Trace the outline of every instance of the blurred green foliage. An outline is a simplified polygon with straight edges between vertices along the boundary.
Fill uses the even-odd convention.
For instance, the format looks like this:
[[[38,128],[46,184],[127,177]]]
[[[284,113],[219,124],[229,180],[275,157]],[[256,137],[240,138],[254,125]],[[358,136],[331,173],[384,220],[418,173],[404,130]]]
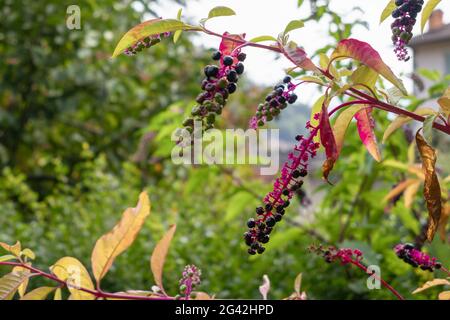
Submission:
[[[264,255],[249,258],[242,240],[246,222],[272,184],[255,176],[254,168],[245,166],[228,167],[214,166],[179,167],[170,162],[172,130],[180,124],[198,92],[203,66],[209,63],[209,51],[193,46],[185,33],[176,47],[169,40],[132,58],[122,56],[114,60],[108,59],[118,38],[143,17],[131,7],[131,1],[78,1],[82,16],[82,31],[70,31],[65,26],[65,9],[70,3],[66,1],[26,1],[1,0],[0,59],[0,240],[11,243],[19,240],[37,253],[37,266],[49,266],[62,256],[75,256],[89,267],[90,253],[96,240],[118,221],[124,209],[135,204],[141,189],[148,189],[152,204],[152,213],[134,245],[116,261],[103,283],[106,290],[149,289],[153,283],[149,267],[149,257],[155,244],[171,223],[177,223],[178,227],[165,267],[165,288],[174,294],[184,264],[196,264],[204,271],[201,289],[222,298],[260,298],[258,288],[264,274],[268,274],[272,282],[269,298],[285,298],[292,292],[294,279],[299,272],[303,272],[302,289],[313,299],[393,298],[386,290],[368,291],[365,285],[366,277],[357,270],[335,264],[330,265],[306,251],[309,244],[323,242],[362,249],[369,262],[381,265],[382,276],[408,298],[412,298],[410,292],[433,275],[412,269],[393,254],[392,247],[400,241],[413,241],[426,217],[424,202],[418,197],[412,210],[405,208],[400,201],[390,209],[382,200],[392,186],[404,178],[404,173],[373,162],[358,138],[354,126],[348,132],[345,147],[332,175],[335,186],[321,184],[319,172],[308,179],[307,195],[314,202],[308,206],[295,201],[285,222],[279,225]],[[231,99],[221,127],[245,126],[249,113],[265,91],[246,82],[244,92]],[[383,158],[407,162],[408,135],[400,129],[383,147]],[[336,23],[329,48],[341,38],[350,34],[352,21],[343,22],[325,6],[319,6],[319,13],[306,20],[330,19]],[[449,265],[448,246],[436,239],[428,250]],[[388,123],[387,115],[377,112],[377,136],[381,136]],[[435,297],[436,291],[430,290],[417,297]],[[306,118],[303,111],[298,120]],[[32,281],[34,287],[42,280]]]

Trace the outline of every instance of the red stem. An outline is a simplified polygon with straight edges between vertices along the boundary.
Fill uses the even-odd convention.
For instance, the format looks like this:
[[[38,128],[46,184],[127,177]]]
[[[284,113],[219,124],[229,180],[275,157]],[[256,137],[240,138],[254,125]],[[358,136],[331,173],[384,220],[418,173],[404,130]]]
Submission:
[[[93,295],[97,298],[110,298],[132,300],[173,300],[174,298],[166,296],[158,297],[154,297],[140,296],[121,294],[114,293],[110,293],[99,290],[93,290],[81,287],[76,289]],[[0,265],[13,266],[19,266],[28,269],[36,274],[57,282],[63,286],[67,286],[66,282],[49,273],[47,273],[29,265],[23,263],[17,262],[0,262]]]
[[[405,300],[392,286],[380,277],[378,275],[374,274],[374,275],[378,281],[379,280],[383,286],[393,293],[399,300]],[[362,264],[358,261],[348,258],[350,263],[351,263],[356,266],[362,270],[366,273],[367,273],[367,267]]]

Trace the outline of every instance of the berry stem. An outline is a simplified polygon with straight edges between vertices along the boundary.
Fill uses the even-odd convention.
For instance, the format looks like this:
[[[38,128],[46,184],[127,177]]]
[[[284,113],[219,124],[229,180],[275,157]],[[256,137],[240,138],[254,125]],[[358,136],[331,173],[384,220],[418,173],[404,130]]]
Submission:
[[[131,300],[173,300],[173,298],[168,296],[155,297],[141,296],[130,295],[114,293],[105,292],[99,289],[97,290],[93,290],[81,287],[76,289],[93,295],[97,298],[109,298]],[[68,286],[66,282],[49,273],[43,271],[24,263],[18,262],[0,262],[0,265],[9,266],[18,266],[29,270],[35,274],[46,278],[56,282],[60,284],[60,287]]]

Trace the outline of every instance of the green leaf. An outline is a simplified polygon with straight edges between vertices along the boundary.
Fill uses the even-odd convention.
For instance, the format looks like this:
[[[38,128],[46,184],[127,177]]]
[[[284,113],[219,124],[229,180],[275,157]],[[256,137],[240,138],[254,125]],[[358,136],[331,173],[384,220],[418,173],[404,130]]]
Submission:
[[[284,30],[283,35],[285,35],[291,31],[304,27],[304,22],[300,20],[291,20],[286,26]]]
[[[182,30],[176,30],[174,33],[173,38],[173,42],[176,43],[179,39],[182,33]],[[177,20],[180,20],[181,22],[182,9],[181,7],[178,11],[177,16]]]
[[[35,254],[31,249],[27,248],[25,248],[22,252],[22,254],[32,260],[36,259],[35,258]]]
[[[240,191],[235,194],[229,199],[225,217],[223,221],[228,222],[235,218],[240,214],[242,214],[244,210],[248,205],[250,203],[253,201],[253,195],[245,191]]]
[[[277,39],[275,37],[268,35],[261,35],[263,36],[258,36],[248,41],[254,43],[260,42],[267,41],[272,41],[277,42]]]
[[[23,272],[11,272],[0,278],[0,300],[11,300],[18,289],[23,282],[28,279],[29,275],[29,273]]]
[[[382,12],[382,13],[380,17],[380,24],[389,17],[396,8],[395,1],[396,0],[389,0],[389,1],[386,6]]]
[[[432,13],[435,8],[441,1],[442,0],[429,0],[423,9],[421,17],[421,31],[423,32],[425,26]]]
[[[142,23],[134,27],[127,32],[121,39],[117,45],[112,56],[113,58],[117,56],[140,39],[150,36],[157,35],[167,32],[173,32],[179,30],[202,30],[198,27],[193,26],[185,24],[181,21],[173,19],[153,19]]]
[[[16,256],[12,255],[3,255],[5,256],[0,256],[0,262],[3,262],[16,259]]]
[[[320,96],[313,105],[310,116],[310,122],[312,126],[317,126],[319,123],[319,119],[314,119],[314,115],[321,112],[323,103],[324,103],[325,99],[325,95]],[[318,133],[314,138],[314,142],[319,142],[320,140],[320,133]]]
[[[438,116],[438,114],[432,114],[434,115],[430,115],[426,116],[425,120],[423,123],[423,136],[428,143],[429,144],[433,143],[432,142],[433,123]]]
[[[372,89],[375,87],[376,82],[378,78],[378,73],[376,72],[372,69],[365,65],[361,65],[353,72],[350,78],[353,84],[361,84],[367,86]]]
[[[22,297],[20,300],[45,300],[49,294],[55,290],[57,288],[53,287],[40,287],[31,291]]]
[[[235,11],[230,8],[223,6],[218,6],[212,9],[211,9],[208,15],[208,19],[210,19],[216,17],[225,16],[229,16],[236,15]]]
[[[304,0],[298,0],[297,7],[300,8],[304,2]]]

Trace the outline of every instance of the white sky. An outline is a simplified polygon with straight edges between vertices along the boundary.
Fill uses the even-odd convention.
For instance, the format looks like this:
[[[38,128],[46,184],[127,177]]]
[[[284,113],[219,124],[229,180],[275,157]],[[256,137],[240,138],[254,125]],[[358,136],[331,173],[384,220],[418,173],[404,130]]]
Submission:
[[[283,30],[287,22],[294,19],[301,19],[309,15],[309,4],[306,0],[302,7],[298,9],[296,0],[191,0],[187,0],[187,5],[183,13],[183,19],[190,19],[195,22],[208,15],[209,10],[216,6],[228,6],[238,14],[234,16],[214,18],[206,23],[208,28],[219,33],[226,31],[233,33],[247,32],[247,40],[259,35],[276,35]],[[394,71],[398,76],[412,71],[412,61],[406,63],[398,62],[392,50],[390,25],[393,18],[388,18],[383,24],[379,26],[379,17],[388,0],[332,0],[330,5],[333,10],[341,15],[346,22],[356,18],[365,19],[369,24],[369,30],[358,26],[354,28],[352,37],[369,43],[380,53],[384,60]],[[293,66],[285,58],[274,60],[275,54],[259,49],[246,47],[245,51],[247,55],[245,75],[258,84],[270,86],[283,78],[285,69]],[[312,52],[330,42],[326,35],[328,27],[309,21],[304,28],[291,32],[290,38],[305,48],[306,52]],[[175,18],[179,7],[172,4],[161,5],[157,11],[164,18]],[[195,41],[208,47],[217,47],[220,39],[202,34]],[[311,88],[304,88],[298,93],[302,94],[302,102],[310,102],[317,93]],[[438,7],[445,12],[450,13],[450,0],[445,0]],[[364,10],[365,14],[349,11],[353,6],[359,6]],[[411,90],[411,82],[403,77],[407,86]],[[415,35],[421,33],[416,23]],[[449,14],[443,18],[448,22],[450,18]]]

